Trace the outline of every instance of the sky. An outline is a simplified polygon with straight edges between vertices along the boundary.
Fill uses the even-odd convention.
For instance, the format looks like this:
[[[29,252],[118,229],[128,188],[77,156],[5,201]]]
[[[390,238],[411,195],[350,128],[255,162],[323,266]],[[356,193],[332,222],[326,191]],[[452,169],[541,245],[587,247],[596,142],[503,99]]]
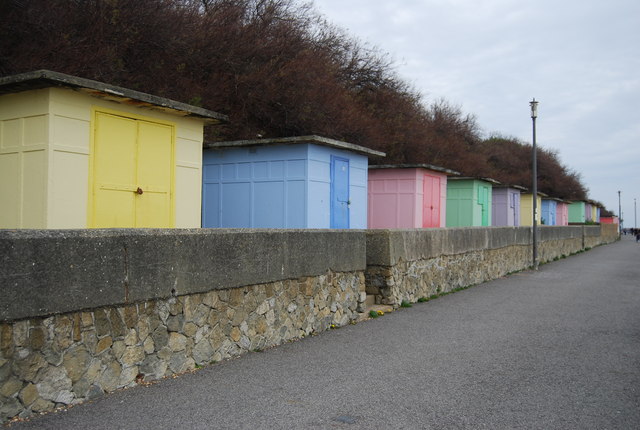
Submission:
[[[541,0],[528,2],[517,0],[314,0],[315,9],[336,25],[358,40],[387,54],[394,62],[397,75],[414,86],[428,104],[441,98],[475,116],[486,136],[495,133],[532,143],[532,122],[529,102],[534,98],[539,101],[536,128],[536,144],[557,152],[563,164],[581,174],[582,181],[589,190],[589,198],[602,202],[612,212],[619,214],[619,190],[625,227],[635,227],[634,199],[640,200],[640,0]]]

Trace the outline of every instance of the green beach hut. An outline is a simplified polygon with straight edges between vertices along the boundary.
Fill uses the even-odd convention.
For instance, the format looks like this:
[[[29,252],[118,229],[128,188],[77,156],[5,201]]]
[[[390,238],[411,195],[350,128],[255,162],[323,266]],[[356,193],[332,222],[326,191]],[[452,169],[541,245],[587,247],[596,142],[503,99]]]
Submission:
[[[454,177],[448,179],[447,186],[446,227],[490,226],[492,215],[492,190],[493,184],[500,184],[496,181],[488,178]]]

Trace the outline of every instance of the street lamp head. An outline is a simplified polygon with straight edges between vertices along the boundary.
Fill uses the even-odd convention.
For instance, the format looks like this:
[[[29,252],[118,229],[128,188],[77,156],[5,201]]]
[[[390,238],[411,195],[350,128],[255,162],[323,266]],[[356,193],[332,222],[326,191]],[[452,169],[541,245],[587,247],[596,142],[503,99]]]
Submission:
[[[538,101],[534,100],[536,99],[534,97],[533,100],[529,102],[531,107],[531,118],[537,118],[537,109]]]

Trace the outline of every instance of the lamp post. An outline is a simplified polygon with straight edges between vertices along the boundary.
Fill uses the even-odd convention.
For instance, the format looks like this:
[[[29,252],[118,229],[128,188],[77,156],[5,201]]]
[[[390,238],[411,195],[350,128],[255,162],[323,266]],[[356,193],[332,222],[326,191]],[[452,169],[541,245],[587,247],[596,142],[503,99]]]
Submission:
[[[537,161],[536,138],[536,127],[537,109],[538,101],[534,99],[530,102],[533,134],[532,145],[532,186],[533,198],[532,213],[533,217],[532,240],[532,249],[533,269],[538,271],[537,246],[537,200]]]
[[[637,211],[636,198],[634,198],[634,228],[638,229],[637,228]]]
[[[619,234],[622,234],[622,222],[621,203],[621,192],[619,189],[618,193],[619,199]]]

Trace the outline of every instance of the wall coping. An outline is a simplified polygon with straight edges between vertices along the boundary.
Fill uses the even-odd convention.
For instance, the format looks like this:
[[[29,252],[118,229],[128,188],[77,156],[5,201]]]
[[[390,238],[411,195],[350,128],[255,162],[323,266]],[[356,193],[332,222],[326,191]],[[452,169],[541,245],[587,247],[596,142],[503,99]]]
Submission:
[[[442,255],[453,255],[468,252],[490,249],[496,249],[511,246],[526,246],[531,245],[532,227],[474,227],[452,228],[422,229],[385,229],[367,230],[367,265],[392,266],[401,260],[410,261],[432,258]],[[581,239],[583,235],[583,226],[543,226],[537,230],[541,241],[573,239]],[[600,234],[599,229],[594,229],[588,233],[596,236]]]
[[[316,230],[246,229],[98,229],[94,230],[0,230],[0,293],[4,299],[0,303],[0,321],[20,319],[108,306],[113,306],[183,295],[325,274],[329,271],[340,272],[364,271],[366,267],[366,245],[364,232],[356,230]]]

